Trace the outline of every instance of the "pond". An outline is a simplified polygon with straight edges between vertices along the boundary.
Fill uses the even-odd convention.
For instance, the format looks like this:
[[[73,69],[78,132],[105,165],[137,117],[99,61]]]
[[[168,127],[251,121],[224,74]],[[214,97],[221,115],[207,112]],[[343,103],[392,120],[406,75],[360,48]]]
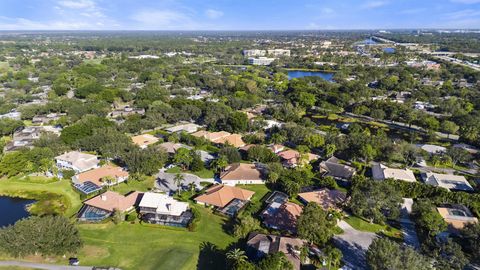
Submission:
[[[388,54],[392,54],[396,52],[395,48],[384,48],[383,51]]]
[[[17,221],[30,215],[26,209],[26,206],[36,201],[30,200],[18,198],[9,197],[5,196],[0,196],[0,214],[1,212],[0,221],[0,227],[11,225]]]
[[[295,70],[289,70],[288,73],[288,79],[290,80],[296,78],[300,78],[304,77],[313,76],[320,77],[328,81],[333,82],[333,79],[334,73],[325,72],[317,71],[313,71]]]

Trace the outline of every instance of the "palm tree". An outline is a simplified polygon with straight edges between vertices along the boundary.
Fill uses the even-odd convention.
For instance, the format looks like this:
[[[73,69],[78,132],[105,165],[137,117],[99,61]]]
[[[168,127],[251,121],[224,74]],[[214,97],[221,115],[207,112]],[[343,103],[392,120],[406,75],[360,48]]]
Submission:
[[[227,260],[228,259],[233,262],[234,265],[238,265],[241,263],[246,262],[247,258],[244,251],[238,248],[236,248],[226,253]]]
[[[228,161],[226,157],[222,156],[217,159],[213,161],[212,162],[212,166],[215,170],[215,171],[219,172],[223,171],[224,168],[228,165]]]
[[[174,178],[173,180],[177,187],[177,192],[179,195],[180,191],[180,188],[182,183],[185,179],[183,174],[177,173]]]
[[[194,182],[190,182],[192,183],[189,183],[190,192],[193,194],[195,191],[195,189],[196,187]]]

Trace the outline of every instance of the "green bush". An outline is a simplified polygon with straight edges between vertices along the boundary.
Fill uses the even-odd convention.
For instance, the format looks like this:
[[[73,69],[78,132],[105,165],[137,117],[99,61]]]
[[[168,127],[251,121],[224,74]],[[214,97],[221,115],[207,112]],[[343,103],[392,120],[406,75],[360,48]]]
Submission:
[[[192,207],[191,211],[193,215],[193,217],[189,224],[188,223],[187,229],[190,231],[196,231],[198,224],[201,218],[200,212],[197,209],[193,208]]]

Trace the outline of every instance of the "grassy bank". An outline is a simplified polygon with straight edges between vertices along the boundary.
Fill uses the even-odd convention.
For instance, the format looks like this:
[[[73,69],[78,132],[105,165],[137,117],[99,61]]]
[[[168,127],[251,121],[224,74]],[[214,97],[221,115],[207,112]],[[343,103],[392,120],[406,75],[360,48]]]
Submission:
[[[73,190],[69,181],[64,180],[52,182],[51,181],[41,177],[36,177],[30,179],[26,178],[22,179],[4,179],[0,180],[0,195],[30,199],[38,201],[30,207],[29,211],[33,214],[40,214],[55,213],[62,214],[69,217],[75,214],[79,209],[81,205],[80,195]]]

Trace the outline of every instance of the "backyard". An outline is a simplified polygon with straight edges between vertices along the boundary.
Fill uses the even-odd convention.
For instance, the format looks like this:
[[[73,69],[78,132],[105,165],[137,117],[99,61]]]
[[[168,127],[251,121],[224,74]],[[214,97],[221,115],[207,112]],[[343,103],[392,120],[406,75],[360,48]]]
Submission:
[[[212,258],[199,258],[201,243],[212,243],[222,250],[237,240],[224,232],[222,227],[224,223],[223,218],[212,214],[210,210],[200,206],[192,206],[197,208],[202,215],[196,231],[192,232],[182,229],[169,227],[124,223],[117,225],[111,223],[103,224],[87,224],[79,225],[81,235],[85,245],[80,253],[79,257],[84,265],[116,266],[125,269],[153,269],[158,270],[167,269],[205,269],[199,261]],[[224,264],[216,266],[222,268]]]

